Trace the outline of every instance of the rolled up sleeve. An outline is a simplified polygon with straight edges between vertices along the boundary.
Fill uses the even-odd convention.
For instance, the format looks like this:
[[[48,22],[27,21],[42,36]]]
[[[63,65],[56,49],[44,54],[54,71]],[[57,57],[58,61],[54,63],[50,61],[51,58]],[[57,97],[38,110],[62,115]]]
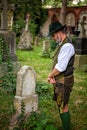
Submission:
[[[55,66],[56,69],[61,72],[65,71],[67,67],[68,63],[70,59],[75,53],[75,51],[73,45],[71,43],[67,43],[65,44],[64,44],[60,50],[58,57],[57,61],[58,59],[58,61],[56,65]]]

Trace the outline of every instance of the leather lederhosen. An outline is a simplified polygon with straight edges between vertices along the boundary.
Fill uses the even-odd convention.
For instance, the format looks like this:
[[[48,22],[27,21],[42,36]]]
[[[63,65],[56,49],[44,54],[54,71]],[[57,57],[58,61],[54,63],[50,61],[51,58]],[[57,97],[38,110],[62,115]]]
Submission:
[[[55,77],[56,82],[57,83],[53,85],[54,87],[54,93],[53,100],[57,101],[57,105],[60,107],[62,104],[63,106],[67,104],[69,100],[70,93],[72,89],[74,82],[73,72],[74,66],[73,68],[74,60],[74,56],[75,58],[74,54],[70,59],[67,66],[66,70],[64,72],[60,73],[61,74]],[[52,57],[53,59],[53,64],[52,69],[54,68],[57,62],[58,56],[59,53],[62,46],[67,43],[71,43],[69,39],[67,37],[62,43],[61,45],[57,47],[54,53],[54,56]]]

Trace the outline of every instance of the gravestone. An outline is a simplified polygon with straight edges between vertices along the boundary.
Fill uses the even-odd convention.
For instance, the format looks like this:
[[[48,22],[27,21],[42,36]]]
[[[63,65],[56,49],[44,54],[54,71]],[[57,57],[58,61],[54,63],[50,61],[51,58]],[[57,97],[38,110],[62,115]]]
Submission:
[[[25,108],[25,113],[26,115],[33,111],[37,111],[38,107],[38,96],[35,91],[36,85],[36,74],[33,68],[25,65],[23,66],[22,66],[17,74],[17,80],[16,95],[14,100],[14,104],[16,111],[18,114],[19,116],[21,113],[21,103],[24,102]]]
[[[39,46],[39,37],[37,36],[36,35],[34,45],[37,46]]]
[[[87,10],[86,12],[82,11],[84,12],[81,12],[78,24],[78,31],[80,31],[79,37],[77,37],[75,44],[74,43],[76,53],[75,60],[75,68],[78,70],[85,70],[86,69],[87,71]]]
[[[18,49],[25,50],[32,50],[33,49],[31,45],[32,41],[32,37],[31,33],[30,33],[28,28],[30,15],[28,13],[26,17],[26,22],[25,29],[22,34],[20,38],[19,44],[18,45]]]
[[[8,30],[8,24],[7,13],[8,9],[10,9],[14,10],[14,6],[12,4],[12,6],[7,4],[7,0],[1,0],[0,9],[2,9],[1,16],[1,25],[0,32],[0,36],[3,37],[4,40],[7,45],[8,43],[9,49],[9,55],[11,59],[11,60],[16,61],[17,60],[16,51],[15,53],[16,47],[16,34],[13,32]],[[4,62],[6,60],[6,56],[4,56],[3,58]]]
[[[6,68],[7,67],[3,65],[7,65],[5,63],[8,57],[10,58],[14,65],[15,67],[15,64],[18,71],[20,65],[19,64],[21,63],[17,62],[16,49],[16,34],[13,32],[8,30],[8,21],[7,16],[8,18],[7,14],[8,10],[13,10],[16,8],[12,5],[8,5],[7,0],[1,0],[0,8],[1,10],[1,22],[0,33],[0,37],[2,37],[4,41],[4,51],[2,59],[2,64],[0,64],[0,68],[1,72],[0,72],[0,76],[2,76],[7,72],[3,73],[2,71]],[[6,49],[7,45],[9,49],[8,51],[9,55],[7,54],[6,53]],[[14,63],[15,61],[16,63],[17,64]],[[4,66],[5,68],[3,68]]]
[[[42,24],[44,25],[40,27],[40,32],[41,36],[46,37],[48,35],[49,31],[49,26],[51,22],[51,19],[49,17],[44,24]]]
[[[43,48],[42,55],[40,56],[45,57],[50,57],[50,51],[49,53],[50,45],[49,40],[45,40],[44,42],[43,40]]]
[[[43,51],[45,52],[49,52],[49,42],[50,41],[46,40],[44,41],[43,42]]]

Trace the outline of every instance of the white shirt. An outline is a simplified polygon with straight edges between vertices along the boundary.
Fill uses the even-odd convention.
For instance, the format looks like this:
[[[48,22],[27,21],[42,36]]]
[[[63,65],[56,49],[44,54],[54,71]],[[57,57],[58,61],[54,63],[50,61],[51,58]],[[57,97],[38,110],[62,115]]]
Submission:
[[[75,53],[74,47],[71,43],[67,43],[65,44],[61,47],[58,57],[57,61],[58,59],[58,62],[55,66],[56,69],[61,72],[65,71],[67,67],[68,63],[70,59]]]

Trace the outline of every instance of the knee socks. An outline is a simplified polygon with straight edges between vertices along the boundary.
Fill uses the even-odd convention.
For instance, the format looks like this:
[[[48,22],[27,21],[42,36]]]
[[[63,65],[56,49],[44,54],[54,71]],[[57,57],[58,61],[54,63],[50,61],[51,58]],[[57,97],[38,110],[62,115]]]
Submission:
[[[61,122],[62,120],[63,130],[70,130],[70,115],[69,110],[68,112],[62,113],[60,114]]]

